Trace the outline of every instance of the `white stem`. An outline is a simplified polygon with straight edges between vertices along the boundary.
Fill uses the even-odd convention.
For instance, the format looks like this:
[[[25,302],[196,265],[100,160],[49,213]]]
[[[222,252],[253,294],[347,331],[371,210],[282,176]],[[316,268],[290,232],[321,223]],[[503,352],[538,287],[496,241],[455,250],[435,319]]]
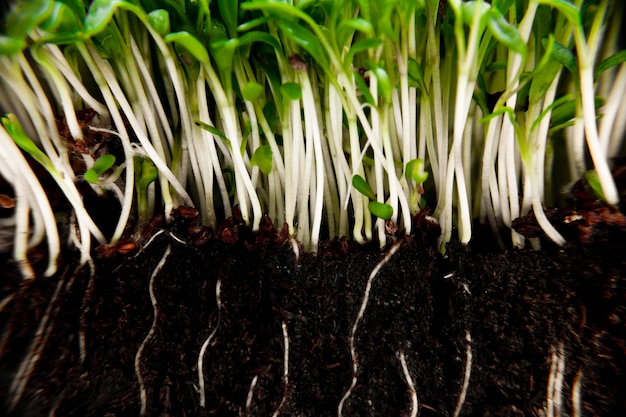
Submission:
[[[582,28],[576,28],[574,34],[579,64],[579,72],[582,106],[587,143],[602,189],[605,199],[610,205],[616,205],[619,201],[619,195],[616,186],[609,168],[606,156],[599,139],[596,118],[593,79],[593,64],[582,32]]]

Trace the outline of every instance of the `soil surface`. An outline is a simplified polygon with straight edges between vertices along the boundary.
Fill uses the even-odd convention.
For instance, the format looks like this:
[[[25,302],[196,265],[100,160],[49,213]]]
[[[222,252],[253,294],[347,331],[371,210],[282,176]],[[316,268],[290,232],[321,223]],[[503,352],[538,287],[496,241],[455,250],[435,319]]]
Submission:
[[[439,230],[423,216],[416,218],[415,235],[399,238],[385,249],[356,245],[343,240],[323,243],[317,254],[306,253],[266,219],[258,233],[250,233],[237,218],[224,222],[214,239],[207,239],[208,231],[195,225],[195,210],[181,208],[169,226],[155,218],[141,239],[99,249],[93,277],[88,266],[77,268],[69,256],[56,277],[23,281],[9,261],[4,261],[0,316],[0,396],[4,413],[13,416],[297,416],[466,416],[625,415],[626,406],[626,231],[620,214],[596,204],[577,211],[551,212],[571,242],[563,249],[544,244],[543,250],[491,250],[478,239],[468,247],[452,243],[444,257],[435,249]],[[518,220],[517,227],[529,236],[540,234],[532,217]]]

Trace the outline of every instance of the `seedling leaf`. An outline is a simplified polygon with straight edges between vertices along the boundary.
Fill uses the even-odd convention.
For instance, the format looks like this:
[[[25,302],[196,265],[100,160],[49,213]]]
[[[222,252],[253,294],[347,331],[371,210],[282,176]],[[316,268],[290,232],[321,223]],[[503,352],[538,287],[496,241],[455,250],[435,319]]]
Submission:
[[[196,119],[195,124],[205,130],[225,140],[229,145],[230,147],[230,142],[229,140],[223,132],[213,126],[210,125]]]
[[[355,189],[367,197],[371,200],[375,200],[376,197],[373,191],[369,185],[362,176],[358,175],[354,175],[352,179],[352,184]]]
[[[376,48],[383,42],[377,38],[365,38],[357,41],[351,46],[344,60],[344,70],[347,72],[350,68],[356,54],[365,50]]]
[[[124,9],[132,12],[133,13],[145,22],[147,18],[145,12],[138,6],[128,1],[120,0],[94,0],[91,4],[87,15],[85,19],[85,31],[88,36],[92,36],[101,32],[107,28],[117,9]]]
[[[567,48],[563,45],[558,42],[554,42],[554,47],[552,51],[552,57],[558,62],[568,69],[572,74],[577,74],[577,69],[576,58],[574,54]]]
[[[581,24],[581,17],[578,8],[568,1],[566,0],[539,0],[539,3],[555,8],[565,16],[573,25],[578,26]]]
[[[494,37],[511,50],[525,57],[527,51],[526,44],[522,39],[516,27],[505,20],[505,19],[498,9],[494,8],[490,8],[488,15],[488,27]]]
[[[96,184],[100,182],[99,177],[102,174],[114,165],[116,160],[115,156],[111,154],[105,154],[96,159],[93,166],[85,172],[84,176],[85,180],[92,184]]]
[[[375,106],[375,101],[369,89],[369,88],[362,77],[360,73],[356,72],[355,71],[354,78],[356,83],[363,96],[366,102],[372,106]]]
[[[370,201],[368,205],[370,212],[375,215],[375,216],[384,220],[390,220],[393,214],[393,209],[390,205],[378,202],[379,201]]]
[[[600,180],[596,171],[594,170],[589,170],[583,174],[583,178],[589,186],[597,199],[605,203],[606,199],[602,187]]]
[[[252,166],[258,166],[262,173],[266,175],[270,174],[272,170],[272,151],[270,145],[263,145],[256,149],[250,161]]]
[[[148,16],[148,20],[152,28],[159,34],[163,36],[170,32],[170,22],[169,13],[165,10],[159,9],[151,12]]]
[[[26,43],[24,39],[19,39],[0,35],[0,56],[7,55],[12,55],[18,53],[26,47]]]
[[[9,114],[2,118],[2,124],[16,144],[24,151],[30,155],[46,169],[50,172],[55,172],[56,170],[48,156],[38,148],[36,144],[32,140],[26,133],[17,118],[14,114]]]
[[[242,91],[242,95],[245,100],[250,101],[254,101],[260,96],[264,89],[262,85],[256,82],[249,82],[244,85]]]
[[[417,184],[423,183],[427,180],[428,176],[428,172],[423,172],[424,165],[424,161],[422,159],[418,158],[412,160],[407,163],[405,172],[405,176],[407,180],[413,180]]]
[[[5,32],[9,37],[21,40],[30,34],[32,30],[45,20],[48,15],[52,12],[54,2],[47,0],[30,0],[26,1],[22,0],[15,3],[6,18],[5,25]]]
[[[188,32],[179,32],[171,33],[164,37],[164,41],[168,43],[172,43],[173,42],[183,47],[189,51],[198,61],[204,64],[209,63],[209,55],[206,49],[202,43],[196,38]]]
[[[611,56],[602,61],[598,66],[595,72],[595,78],[596,78],[605,71],[616,65],[618,65],[626,61],[626,50],[623,50]]]
[[[144,158],[141,163],[141,176],[139,182],[139,187],[142,191],[147,189],[150,184],[155,181],[158,175],[158,170],[152,161],[148,158]]]
[[[280,89],[283,96],[286,100],[299,100],[302,95],[302,91],[301,86],[297,83],[293,82],[289,82],[281,85]]]
[[[239,0],[218,0],[218,4],[220,15],[228,31],[229,36],[234,37],[238,36],[237,35],[238,8]]]
[[[313,33],[304,27],[292,21],[279,21],[278,24],[281,29],[289,39],[293,41],[309,53],[312,57],[324,70],[329,71],[329,61],[319,40]]]

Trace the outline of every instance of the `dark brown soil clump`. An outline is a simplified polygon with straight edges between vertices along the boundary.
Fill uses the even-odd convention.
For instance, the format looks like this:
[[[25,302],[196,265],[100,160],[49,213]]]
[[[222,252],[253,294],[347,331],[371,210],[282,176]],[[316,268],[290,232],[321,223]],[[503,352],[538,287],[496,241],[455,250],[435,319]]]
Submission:
[[[295,250],[293,242],[266,221],[258,234],[249,233],[235,218],[221,226],[218,239],[206,239],[206,231],[196,226],[188,212],[167,226],[155,221],[144,240],[101,249],[92,277],[88,267],[77,268],[68,261],[57,277],[23,282],[14,270],[5,269],[2,290],[0,365],[0,397],[5,398],[2,407],[10,416],[148,416],[333,416],[395,416],[453,416],[524,416],[544,415],[552,411],[567,415],[617,416],[626,413],[626,233],[623,227],[591,224],[598,239],[579,239],[562,249],[487,251],[451,244],[444,258],[436,250],[437,230],[422,217],[415,232],[384,249],[357,246],[342,240],[323,244],[316,255]],[[204,407],[201,402],[198,360],[202,345]],[[29,357],[33,367],[27,372],[21,369],[24,359]],[[21,386],[13,381],[22,372]]]

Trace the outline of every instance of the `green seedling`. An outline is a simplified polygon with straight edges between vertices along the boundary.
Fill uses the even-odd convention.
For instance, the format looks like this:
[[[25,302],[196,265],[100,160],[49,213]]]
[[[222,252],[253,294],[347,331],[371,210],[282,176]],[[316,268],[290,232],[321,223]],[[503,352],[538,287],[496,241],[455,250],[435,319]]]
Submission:
[[[589,187],[595,197],[601,202],[606,203],[606,198],[603,192],[602,186],[599,179],[597,172],[594,170],[590,170],[583,173],[583,178],[586,183]]]
[[[100,176],[102,175],[114,165],[116,160],[115,156],[110,154],[106,154],[99,157],[94,163],[92,167],[85,172],[84,176],[85,180],[92,184],[100,184]]]
[[[349,236],[361,243],[374,240],[387,244],[383,219],[397,223],[401,230],[411,233],[412,217],[423,205],[423,193],[437,197],[429,204],[442,229],[442,251],[456,228],[461,242],[469,243],[476,218],[486,219],[495,230],[511,229],[511,239],[501,243],[521,247],[527,242],[510,228],[514,219],[533,209],[548,236],[559,244],[564,242],[542,212],[560,184],[552,184],[552,176],[574,180],[593,168],[605,202],[614,205],[618,197],[607,163],[622,148],[623,89],[626,84],[626,53],[615,50],[614,25],[624,5],[604,0],[593,6],[564,0],[420,1],[341,0],[321,3],[266,0],[179,3],[111,0],[49,2],[18,0],[0,35],[0,107],[15,114],[2,121],[14,143],[48,170],[70,200],[82,233],[76,240],[87,260],[92,233],[99,239],[74,184],[76,173],[54,119],[66,119],[71,136],[78,141],[83,134],[75,109],[92,108],[120,146],[120,155],[99,157],[85,175],[86,181],[100,188],[109,187],[123,204],[112,242],[122,237],[134,207],[143,216],[160,209],[168,216],[176,205],[197,206],[202,223],[212,228],[238,204],[245,221],[255,230],[265,213],[277,224],[287,223],[290,233],[308,249],[315,250],[320,236]],[[564,137],[565,152],[556,152],[556,138]],[[564,166],[561,175],[545,175]],[[11,157],[8,147],[0,155]]]
[[[376,197],[373,191],[370,186],[365,180],[364,178],[359,175],[355,175],[352,179],[352,186],[358,191],[362,194],[370,199],[368,205],[369,211],[377,217],[384,220],[390,220],[393,214],[393,209],[390,205],[376,201]]]

